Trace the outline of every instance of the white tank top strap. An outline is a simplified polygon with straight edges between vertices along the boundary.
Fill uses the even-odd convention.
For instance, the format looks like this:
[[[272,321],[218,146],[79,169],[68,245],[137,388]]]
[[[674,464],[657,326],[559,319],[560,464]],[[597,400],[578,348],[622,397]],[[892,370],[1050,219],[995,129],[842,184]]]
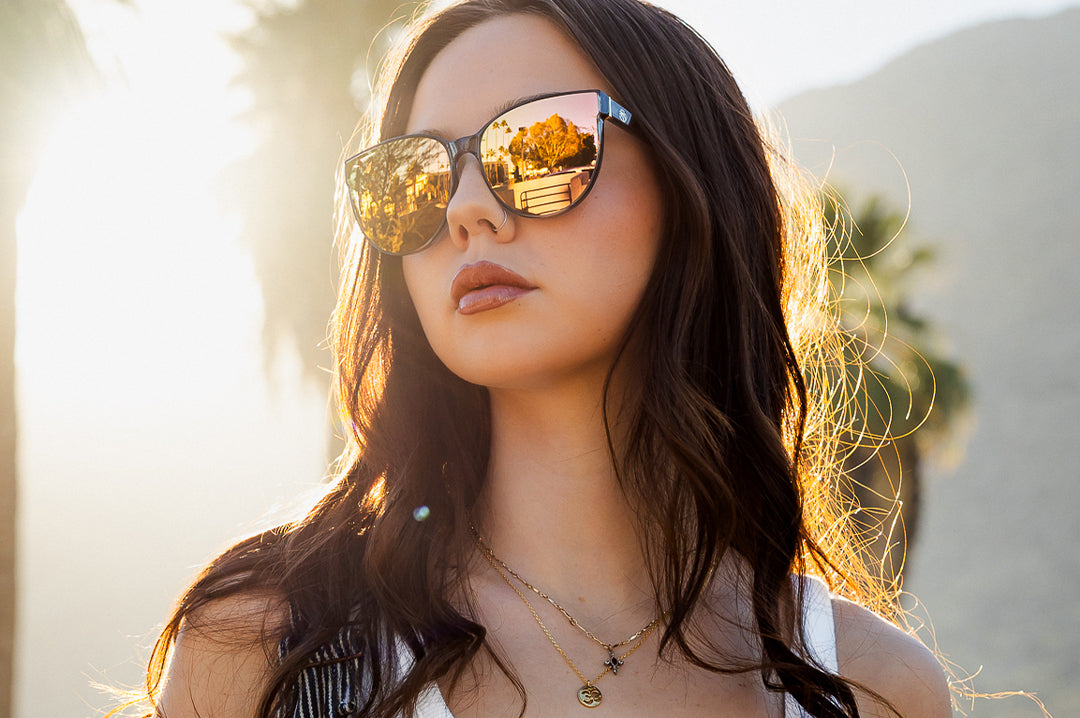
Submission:
[[[436,682],[432,682],[425,689],[418,698],[417,702],[415,715],[419,718],[454,718]]]
[[[835,675],[839,673],[836,645],[835,627],[832,606],[832,597],[827,586],[819,578],[806,576],[796,576],[792,578],[801,583],[803,591],[802,622],[802,642],[806,657],[814,664],[829,673]],[[789,693],[785,699],[785,718],[809,718],[807,714]]]
[[[802,581],[804,593],[803,622],[803,641],[810,658],[822,669],[832,674],[837,674],[839,669],[837,656],[835,628],[831,594],[825,583],[816,577],[803,576],[798,579]]]
[[[437,683],[433,681],[427,685],[418,697],[414,714],[416,718],[454,718],[441,692]],[[397,645],[398,667],[398,676],[405,676],[412,668],[414,661],[410,650],[399,637]]]

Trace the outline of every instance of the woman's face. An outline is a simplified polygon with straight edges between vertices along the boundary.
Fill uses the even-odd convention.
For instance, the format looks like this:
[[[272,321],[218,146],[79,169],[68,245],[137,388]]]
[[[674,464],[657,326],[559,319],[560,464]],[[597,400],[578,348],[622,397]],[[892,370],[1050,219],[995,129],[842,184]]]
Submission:
[[[492,388],[554,388],[558,383],[601,380],[612,364],[619,343],[639,303],[654,263],[661,235],[661,196],[653,166],[644,145],[626,130],[607,123],[602,168],[589,195],[574,209],[550,219],[507,216],[484,182],[478,160],[470,154],[459,160],[460,183],[447,208],[447,229],[425,250],[402,258],[406,285],[430,344],[446,366],[464,380]],[[543,93],[591,89],[610,91],[608,84],[581,50],[545,19],[524,14],[491,19],[463,33],[436,56],[418,85],[406,131],[433,131],[449,140],[474,133],[507,105]],[[496,282],[496,287],[461,294],[463,286]],[[500,288],[504,277],[483,262],[519,275]]]

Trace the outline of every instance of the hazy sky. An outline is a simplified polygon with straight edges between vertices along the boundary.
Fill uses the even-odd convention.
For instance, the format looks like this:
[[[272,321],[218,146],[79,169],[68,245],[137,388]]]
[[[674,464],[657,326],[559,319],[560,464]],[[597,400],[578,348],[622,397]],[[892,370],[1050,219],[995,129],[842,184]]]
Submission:
[[[902,0],[756,0],[752,2],[703,0],[656,0],[660,4],[684,18],[718,49],[755,107],[762,109],[795,93],[854,80],[914,46],[977,23],[1008,17],[1045,15],[1079,3],[1075,0]]]
[[[795,93],[859,78],[912,47],[959,29],[989,20],[1021,16],[1040,16],[1080,4],[1080,0],[909,0],[902,2],[879,0],[727,0],[656,0],[658,4],[680,15],[715,45],[736,75],[753,104],[761,109]],[[208,38],[221,29],[236,30],[250,17],[237,0],[189,0],[181,4],[170,0],[134,0],[146,17],[171,15],[178,20],[171,35]],[[69,0],[84,22],[99,32],[98,57],[114,52],[127,56],[127,71],[140,51],[131,46],[141,44],[123,37],[132,26],[131,11],[116,8],[115,0]],[[286,5],[297,0],[281,0]]]

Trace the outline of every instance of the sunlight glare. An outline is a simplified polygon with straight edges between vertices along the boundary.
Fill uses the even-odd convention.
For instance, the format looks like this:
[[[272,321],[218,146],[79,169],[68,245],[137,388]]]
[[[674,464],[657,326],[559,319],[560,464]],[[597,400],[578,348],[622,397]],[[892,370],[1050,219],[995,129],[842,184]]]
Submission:
[[[302,382],[298,359],[275,366],[276,393],[268,393],[263,364],[261,294],[250,254],[240,241],[240,217],[230,211],[219,177],[229,162],[252,151],[256,140],[238,115],[251,101],[231,83],[241,63],[221,34],[239,32],[252,14],[241,0],[135,0],[71,0],[105,85],[56,121],[17,225],[18,261],[16,366],[19,415],[19,621],[15,716],[96,714],[108,701],[88,681],[135,686],[143,667],[132,646],[167,613],[189,566],[203,562],[226,537],[250,530],[247,524],[275,505],[285,510],[325,472],[325,402],[320,392]]]
[[[42,371],[35,388],[106,407],[161,400],[151,388],[166,365],[183,369],[182,383],[209,391],[223,374],[216,366],[229,354],[250,364],[261,321],[261,303],[250,260],[236,242],[238,222],[227,218],[214,190],[215,176],[228,161],[251,149],[250,135],[233,119],[237,102],[228,85],[237,64],[204,15],[188,12],[187,28],[159,2],[136,11],[99,8],[107,18],[83,12],[89,44],[97,59],[104,54],[100,23],[105,21],[116,72],[101,95],[71,110],[56,126],[19,222],[19,363],[23,384]],[[121,402],[116,388],[129,388]],[[98,62],[109,69],[108,56]]]

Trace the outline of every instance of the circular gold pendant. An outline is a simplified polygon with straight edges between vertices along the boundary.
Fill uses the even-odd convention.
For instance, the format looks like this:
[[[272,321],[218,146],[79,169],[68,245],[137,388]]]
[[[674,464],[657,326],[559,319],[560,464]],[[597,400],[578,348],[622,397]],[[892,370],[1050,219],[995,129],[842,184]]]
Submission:
[[[578,694],[578,699],[582,706],[591,708],[600,705],[602,699],[602,695],[598,688],[592,685],[587,684],[579,689]]]

